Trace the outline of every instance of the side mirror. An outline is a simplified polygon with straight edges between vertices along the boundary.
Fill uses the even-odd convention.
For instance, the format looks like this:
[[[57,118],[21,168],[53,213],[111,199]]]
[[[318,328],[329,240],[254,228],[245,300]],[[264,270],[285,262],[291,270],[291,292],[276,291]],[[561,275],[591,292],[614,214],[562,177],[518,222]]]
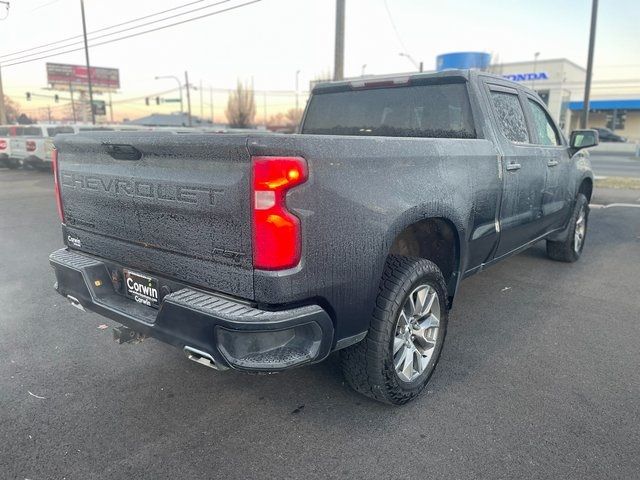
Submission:
[[[578,151],[585,148],[597,146],[599,143],[599,135],[597,131],[592,129],[587,129],[583,130],[575,130],[571,132],[570,139],[570,149],[571,155],[575,154]]]

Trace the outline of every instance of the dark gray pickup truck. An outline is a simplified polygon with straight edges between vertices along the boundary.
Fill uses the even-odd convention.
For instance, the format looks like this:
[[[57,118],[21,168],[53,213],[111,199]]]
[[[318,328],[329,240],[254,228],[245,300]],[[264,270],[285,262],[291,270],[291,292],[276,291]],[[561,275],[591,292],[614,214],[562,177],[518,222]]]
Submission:
[[[581,149],[599,143],[594,130],[575,131],[567,142],[535,92],[497,76],[477,72],[455,71],[326,83],[315,86],[298,135],[249,134],[88,133],[55,137],[54,167],[57,201],[66,247],[51,254],[57,291],[79,308],[94,311],[123,325],[113,331],[120,342],[151,336],[181,348],[190,359],[213,368],[271,372],[317,362],[339,349],[346,379],[358,392],[388,403],[403,404],[420,393],[435,368],[445,339],[448,313],[462,279],[545,239],[550,258],[571,263],[579,258],[583,249],[593,183],[589,160]]]

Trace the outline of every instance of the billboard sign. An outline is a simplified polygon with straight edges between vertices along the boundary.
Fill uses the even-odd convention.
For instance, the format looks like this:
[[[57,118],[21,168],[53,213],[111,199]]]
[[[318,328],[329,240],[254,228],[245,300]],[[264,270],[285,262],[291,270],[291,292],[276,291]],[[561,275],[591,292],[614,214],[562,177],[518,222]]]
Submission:
[[[47,82],[53,88],[67,90],[72,86],[79,91],[88,88],[88,72],[86,66],[54,63],[46,63],[47,75]],[[91,67],[91,75],[92,85],[95,90],[114,91],[120,88],[119,73],[119,69],[96,67]]]

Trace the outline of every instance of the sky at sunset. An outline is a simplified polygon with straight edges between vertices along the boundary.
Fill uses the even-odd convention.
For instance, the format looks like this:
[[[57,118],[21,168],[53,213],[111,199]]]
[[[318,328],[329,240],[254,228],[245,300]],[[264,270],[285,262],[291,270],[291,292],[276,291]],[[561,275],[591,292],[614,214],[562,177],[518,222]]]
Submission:
[[[113,96],[115,119],[140,117],[150,113],[176,110],[175,104],[145,106],[143,97],[174,88],[175,80],[153,80],[157,75],[183,75],[186,69],[195,87],[203,86],[203,115],[210,116],[210,88],[214,89],[213,101],[216,118],[221,120],[226,100],[225,89],[233,88],[238,78],[254,84],[259,119],[264,114],[265,102],[268,115],[290,108],[295,104],[295,95],[273,91],[294,91],[298,69],[300,91],[306,91],[310,80],[332,71],[333,65],[335,0],[262,0],[262,1],[182,25],[92,48],[91,65],[120,68],[121,90]],[[425,70],[434,69],[437,54],[465,50],[487,51],[505,62],[531,60],[535,52],[540,52],[540,59],[565,57],[580,65],[586,64],[591,0],[482,1],[386,0],[355,0],[346,0],[346,31],[345,76],[359,76],[364,68],[368,75],[408,71],[414,68],[408,59],[398,54],[403,51],[425,64]],[[25,101],[25,91],[46,93],[46,62],[84,64],[84,51],[78,51],[18,65],[10,65],[12,60],[21,56],[6,57],[10,53],[81,34],[80,0],[12,0],[8,17],[0,21],[0,61],[5,93],[31,112],[45,105],[48,100]],[[601,0],[595,55],[595,80],[640,79],[640,0]],[[121,0],[85,0],[88,32],[190,2],[186,0],[125,1]],[[215,7],[175,18],[175,21],[243,4],[250,0],[230,0]],[[168,16],[220,2],[205,0],[164,15]],[[200,115],[200,91],[192,91],[193,114]],[[153,28],[171,21],[142,28]]]

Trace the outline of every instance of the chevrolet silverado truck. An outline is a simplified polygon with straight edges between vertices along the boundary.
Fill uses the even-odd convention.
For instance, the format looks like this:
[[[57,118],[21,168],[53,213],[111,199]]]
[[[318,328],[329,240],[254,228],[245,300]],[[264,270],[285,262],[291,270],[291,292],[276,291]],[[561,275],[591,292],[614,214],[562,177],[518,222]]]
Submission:
[[[499,77],[471,70],[331,82],[315,85],[297,134],[180,134],[148,132],[97,132],[56,136],[53,160],[56,198],[66,247],[49,256],[56,276],[55,289],[79,309],[94,311],[119,323],[113,334],[121,342],[152,336],[182,349],[189,359],[218,370],[235,369],[251,372],[273,372],[318,362],[338,350],[346,380],[357,391],[385,403],[402,404],[417,396],[430,378],[444,345],[449,310],[463,279],[544,239],[549,258],[574,263],[583,253],[593,182],[588,156],[583,149],[599,142],[594,130],[575,131],[568,142],[534,91]]]

